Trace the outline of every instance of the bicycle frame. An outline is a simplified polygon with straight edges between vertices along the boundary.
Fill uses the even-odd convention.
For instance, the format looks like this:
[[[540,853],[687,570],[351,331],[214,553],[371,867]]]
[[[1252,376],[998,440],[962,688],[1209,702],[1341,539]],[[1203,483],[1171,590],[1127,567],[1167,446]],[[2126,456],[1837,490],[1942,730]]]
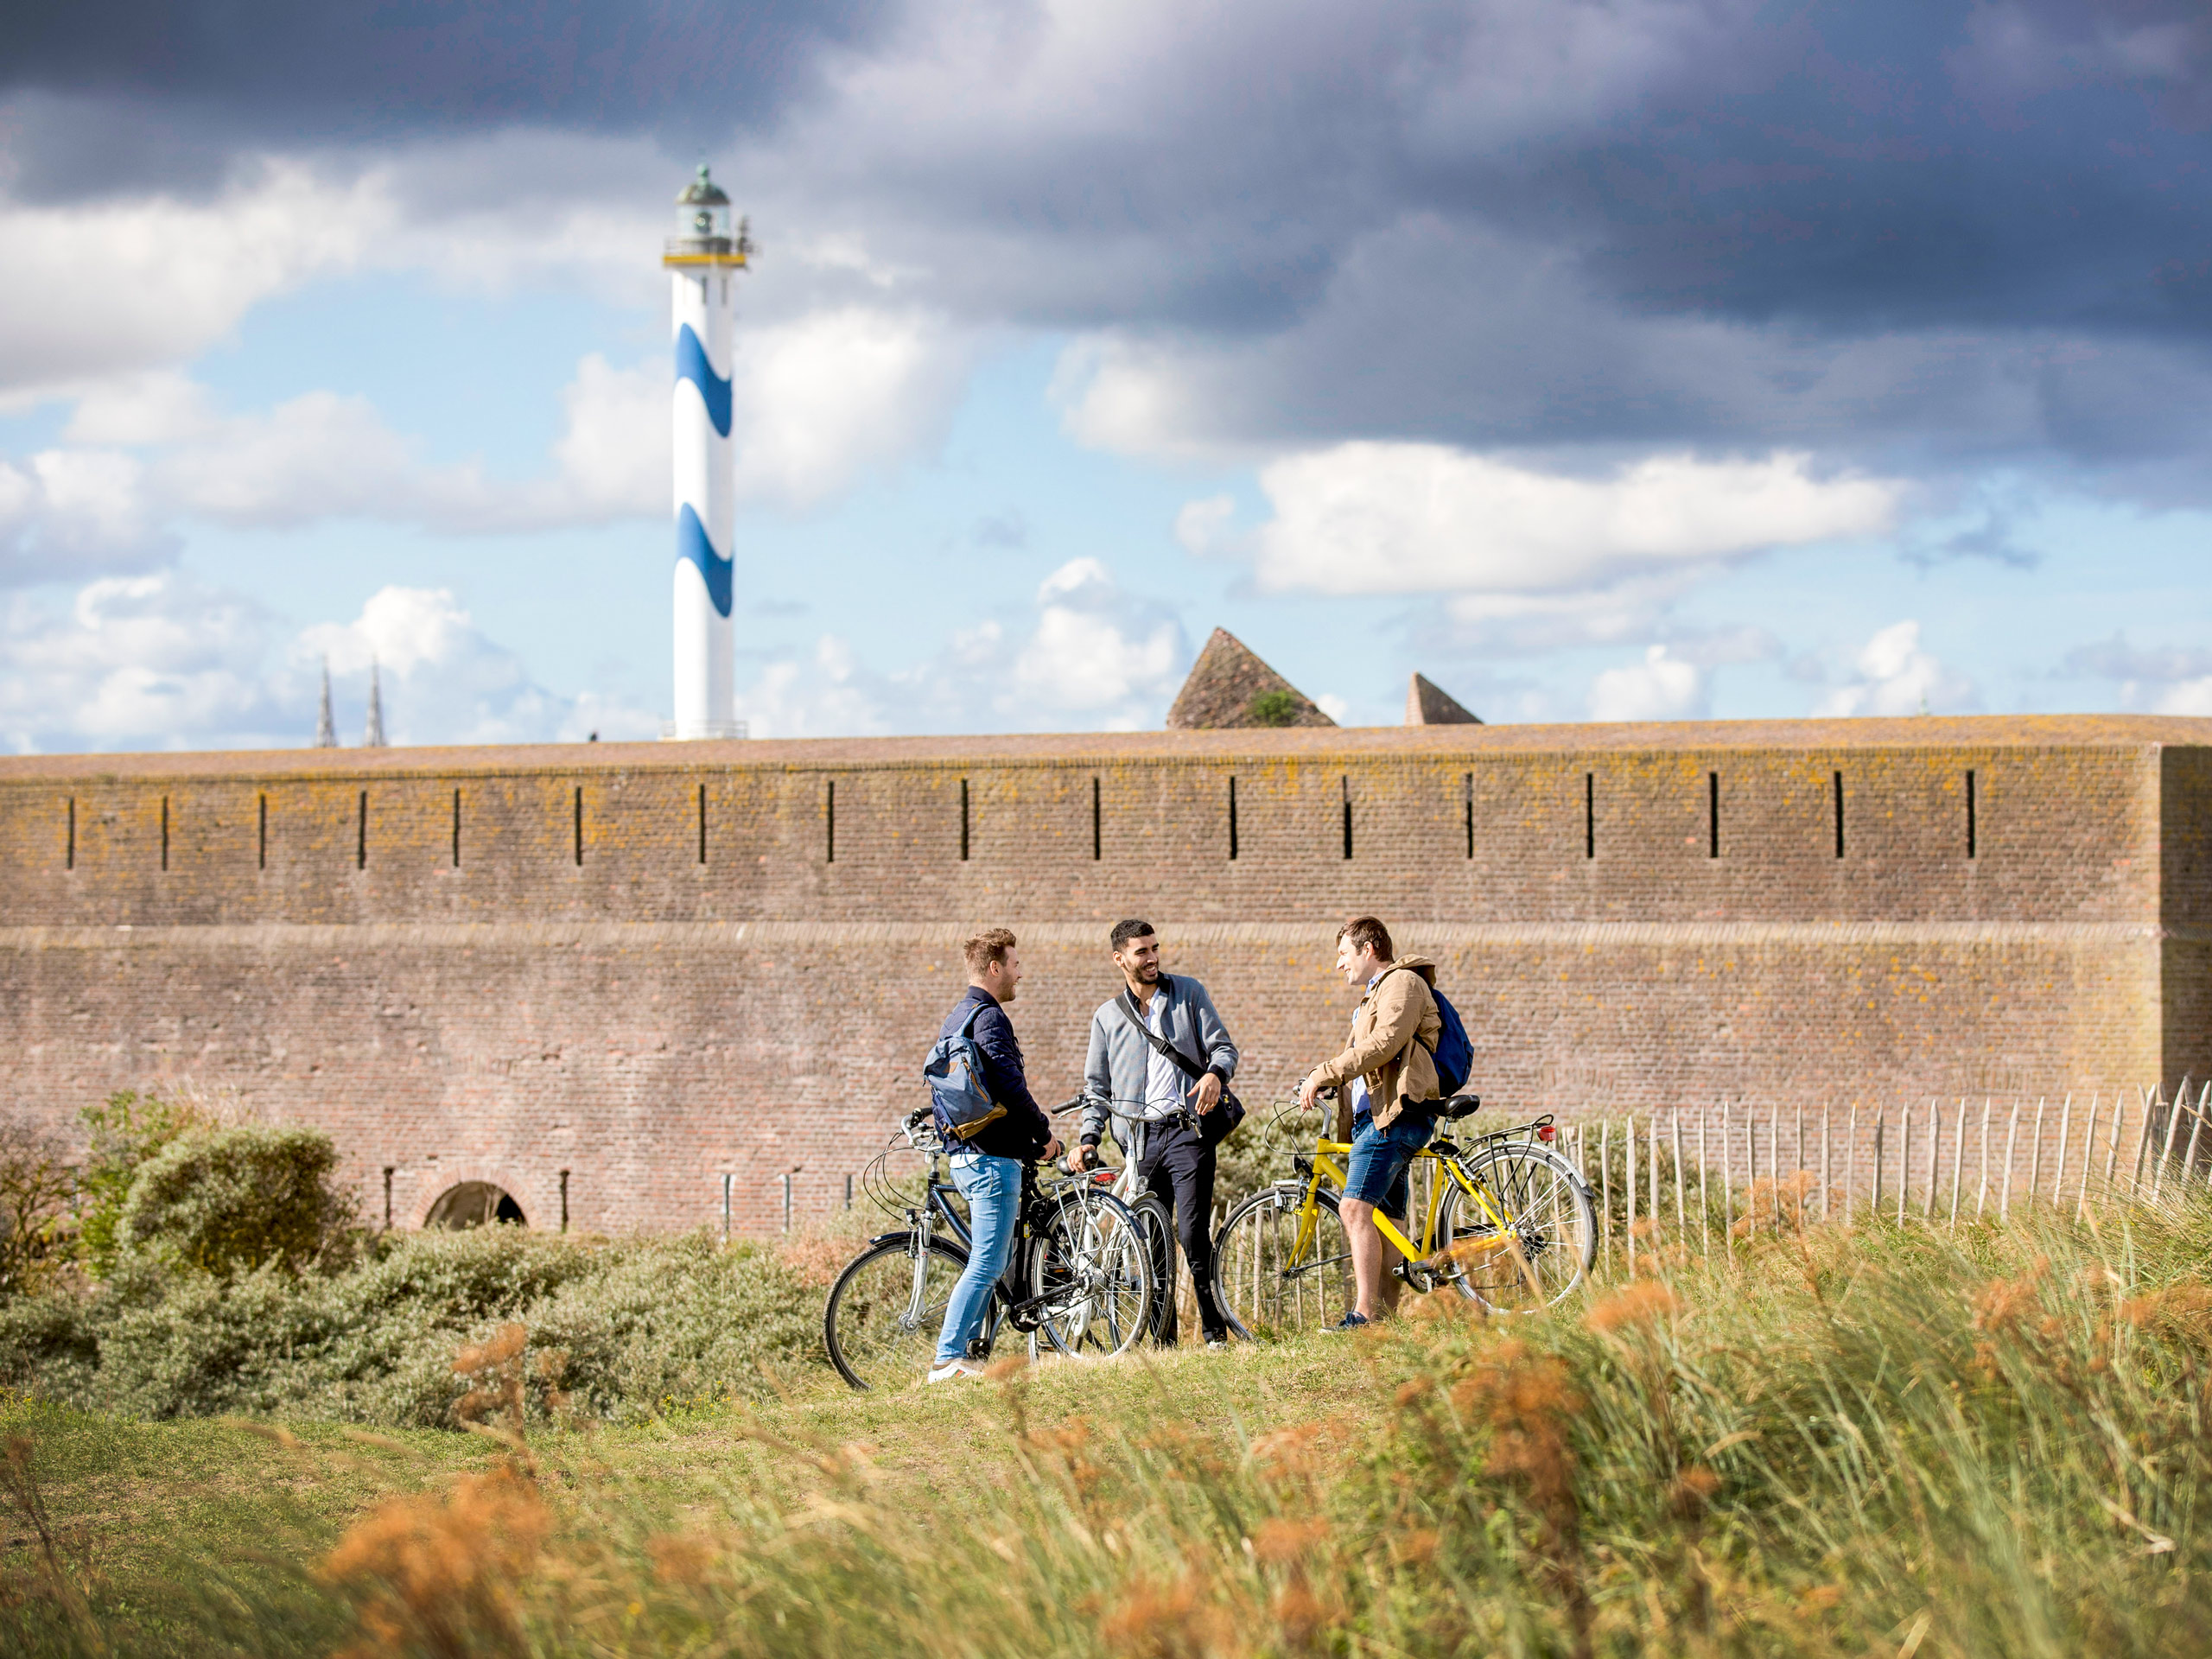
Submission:
[[[914,1266],[910,1300],[900,1325],[910,1330],[919,1327],[925,1306],[927,1269],[935,1222],[940,1217],[964,1252],[973,1253],[973,1238],[969,1224],[953,1207],[950,1199],[960,1192],[956,1183],[938,1179],[933,1158],[920,1208],[908,1211],[910,1226],[906,1230],[875,1236],[870,1244],[905,1241]],[[1049,1294],[1034,1294],[1017,1302],[1014,1280],[1021,1257],[1013,1249],[994,1286],[994,1302],[1009,1322],[1052,1300]],[[1033,1171],[1025,1171],[1017,1217],[1017,1240],[1028,1221],[1032,1206],[1045,1198],[1037,1186]]]
[[[1334,1162],[1334,1155],[1350,1156],[1352,1144],[1321,1138],[1316,1140],[1313,1156],[1306,1168],[1307,1180],[1301,1208],[1301,1222],[1294,1249],[1294,1259],[1300,1258],[1312,1245],[1320,1211],[1316,1198],[1325,1177],[1333,1183],[1339,1194],[1348,1186],[1348,1173]],[[1510,1225],[1486,1192],[1466,1178],[1454,1151],[1448,1153],[1431,1147],[1414,1153],[1413,1161],[1428,1160],[1439,1165],[1472,1202],[1502,1242],[1510,1238]],[[1408,1262],[1418,1263],[1431,1253],[1444,1186],[1441,1181],[1432,1185],[1421,1229],[1423,1247],[1416,1247],[1379,1209],[1372,1218],[1378,1231]]]

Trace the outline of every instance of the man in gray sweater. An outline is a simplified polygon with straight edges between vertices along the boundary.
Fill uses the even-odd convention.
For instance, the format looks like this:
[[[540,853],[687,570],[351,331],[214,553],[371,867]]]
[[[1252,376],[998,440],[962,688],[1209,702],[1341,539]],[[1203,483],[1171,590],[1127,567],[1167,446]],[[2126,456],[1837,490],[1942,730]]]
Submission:
[[[1212,1294],[1211,1223],[1216,1163],[1213,1139],[1205,1133],[1205,1119],[1217,1106],[1238,1064],[1238,1054],[1204,985],[1160,971],[1159,943],[1149,923],[1131,919],[1116,925],[1109,944],[1126,989],[1097,1009],[1092,1020],[1085,1071],[1086,1092],[1095,1103],[1111,1100],[1123,1114],[1139,1114],[1127,1145],[1144,1186],[1167,1204],[1196,1287],[1198,1310],[1208,1347],[1225,1346],[1229,1326]],[[1171,1250],[1162,1249],[1166,1261],[1154,1260],[1162,1284],[1152,1334],[1164,1346],[1178,1340]],[[1086,1109],[1071,1166],[1077,1170],[1093,1165],[1110,1117],[1102,1103]],[[1162,1052],[1147,1033],[1183,1057],[1183,1065]],[[1198,1131],[1186,1120],[1186,1110],[1197,1114]]]

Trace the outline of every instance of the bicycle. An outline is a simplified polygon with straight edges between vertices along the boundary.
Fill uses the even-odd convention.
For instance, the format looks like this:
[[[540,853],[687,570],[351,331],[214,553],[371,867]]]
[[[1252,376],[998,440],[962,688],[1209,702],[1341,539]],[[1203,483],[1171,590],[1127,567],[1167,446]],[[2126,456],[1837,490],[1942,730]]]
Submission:
[[[1573,1289],[1594,1264],[1598,1223],[1592,1197],[1572,1164],[1549,1147],[1557,1132],[1549,1116],[1482,1137],[1468,1147],[1440,1137],[1414,1155],[1412,1170],[1427,1176],[1425,1201],[1408,1206],[1420,1220],[1418,1244],[1379,1212],[1375,1225],[1400,1257],[1392,1271],[1421,1294],[1448,1287],[1494,1313],[1535,1312],[1554,1305]],[[1338,1212],[1346,1174],[1333,1160],[1351,1150],[1324,1132],[1317,1136],[1312,1156],[1293,1156],[1296,1180],[1275,1184],[1242,1203],[1225,1220],[1215,1246],[1215,1292],[1222,1308],[1243,1334],[1284,1333],[1334,1324],[1356,1301],[1348,1240]],[[1456,1122],[1479,1109],[1478,1097],[1462,1095],[1439,1103],[1440,1120]],[[1277,1114],[1269,1131],[1294,1109]]]
[[[906,1225],[877,1236],[838,1274],[825,1304],[823,1333],[832,1364],[856,1390],[893,1384],[927,1370],[954,1286],[968,1262],[972,1237],[944,1160],[951,1154],[925,1106],[911,1114],[861,1178],[869,1201]],[[1003,1325],[1024,1333],[1033,1357],[1041,1340],[1060,1353],[1104,1356],[1122,1352],[1144,1332],[1154,1292],[1149,1249],[1135,1218],[1096,1175],[1040,1184],[1035,1165],[1025,1163],[1014,1241],[988,1307],[981,1342],[986,1357]],[[904,1191],[886,1173],[887,1160],[901,1149],[920,1154],[928,1162],[920,1193]]]
[[[1156,1122],[1179,1122],[1193,1134],[1200,1133],[1198,1116],[1185,1105],[1172,1118],[1153,1118],[1146,1102],[1090,1095],[1055,1109],[1055,1116],[1087,1106],[1102,1107],[1109,1116],[1131,1126],[1119,1172],[1092,1172],[1094,1179],[1109,1173],[1113,1178],[1105,1188],[1131,1211],[1148,1245],[1156,1301],[1147,1311],[1147,1331],[1157,1337],[1167,1327],[1167,1311],[1177,1294],[1176,1249],[1171,1207],[1161,1197],[1142,1186],[1139,1172],[1145,1154],[1147,1125]]]

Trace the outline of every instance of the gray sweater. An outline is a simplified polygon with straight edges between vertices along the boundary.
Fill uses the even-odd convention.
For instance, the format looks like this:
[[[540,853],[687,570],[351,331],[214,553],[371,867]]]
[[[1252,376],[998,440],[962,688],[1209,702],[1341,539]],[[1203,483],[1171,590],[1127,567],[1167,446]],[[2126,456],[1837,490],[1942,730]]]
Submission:
[[[1154,1052],[1141,1032],[1125,1018],[1116,999],[1103,1003],[1093,1015],[1085,1070],[1085,1091],[1095,1102],[1108,1097],[1120,1103],[1122,1111],[1138,1110],[1131,1103],[1144,1099],[1148,1066]],[[1238,1053],[1205,988],[1194,979],[1162,974],[1154,990],[1154,1000],[1166,999],[1161,1033],[1171,1046],[1229,1084],[1238,1064]],[[1086,1107],[1080,1127],[1080,1143],[1096,1146],[1114,1122],[1102,1103]]]

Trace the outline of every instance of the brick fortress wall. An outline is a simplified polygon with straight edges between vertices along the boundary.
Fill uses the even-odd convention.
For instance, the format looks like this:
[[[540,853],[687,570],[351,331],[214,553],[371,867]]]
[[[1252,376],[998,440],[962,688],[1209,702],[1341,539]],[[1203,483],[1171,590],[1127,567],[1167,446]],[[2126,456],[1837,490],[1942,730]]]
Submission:
[[[1075,1091],[1090,1010],[1115,987],[1103,936],[1128,912],[1160,925],[1172,967],[1210,983],[1247,1056],[1239,1089],[1255,1102],[1280,1094],[1339,1038],[1351,998],[1332,971],[1335,923],[1358,910],[1383,915],[1408,949],[1437,957],[1477,1046],[1476,1086],[1510,1114],[1753,1102],[1885,1105],[1930,1094],[2037,1092],[2207,1076],[2212,990],[2212,722],[2164,720],[1926,720],[1645,727],[1503,728],[0,760],[0,1007],[6,1010],[10,1107],[68,1129],[79,1106],[112,1090],[188,1078],[267,1113],[329,1127],[372,1212],[411,1225],[458,1179],[494,1180],[541,1226],[559,1217],[587,1230],[718,1224],[726,1171],[739,1230],[775,1227],[787,1172],[800,1214],[828,1208],[910,1103],[918,1060],[963,979],[957,942],[976,925],[1003,921],[1022,935],[1027,976],[1015,1013],[1040,1099]]]

